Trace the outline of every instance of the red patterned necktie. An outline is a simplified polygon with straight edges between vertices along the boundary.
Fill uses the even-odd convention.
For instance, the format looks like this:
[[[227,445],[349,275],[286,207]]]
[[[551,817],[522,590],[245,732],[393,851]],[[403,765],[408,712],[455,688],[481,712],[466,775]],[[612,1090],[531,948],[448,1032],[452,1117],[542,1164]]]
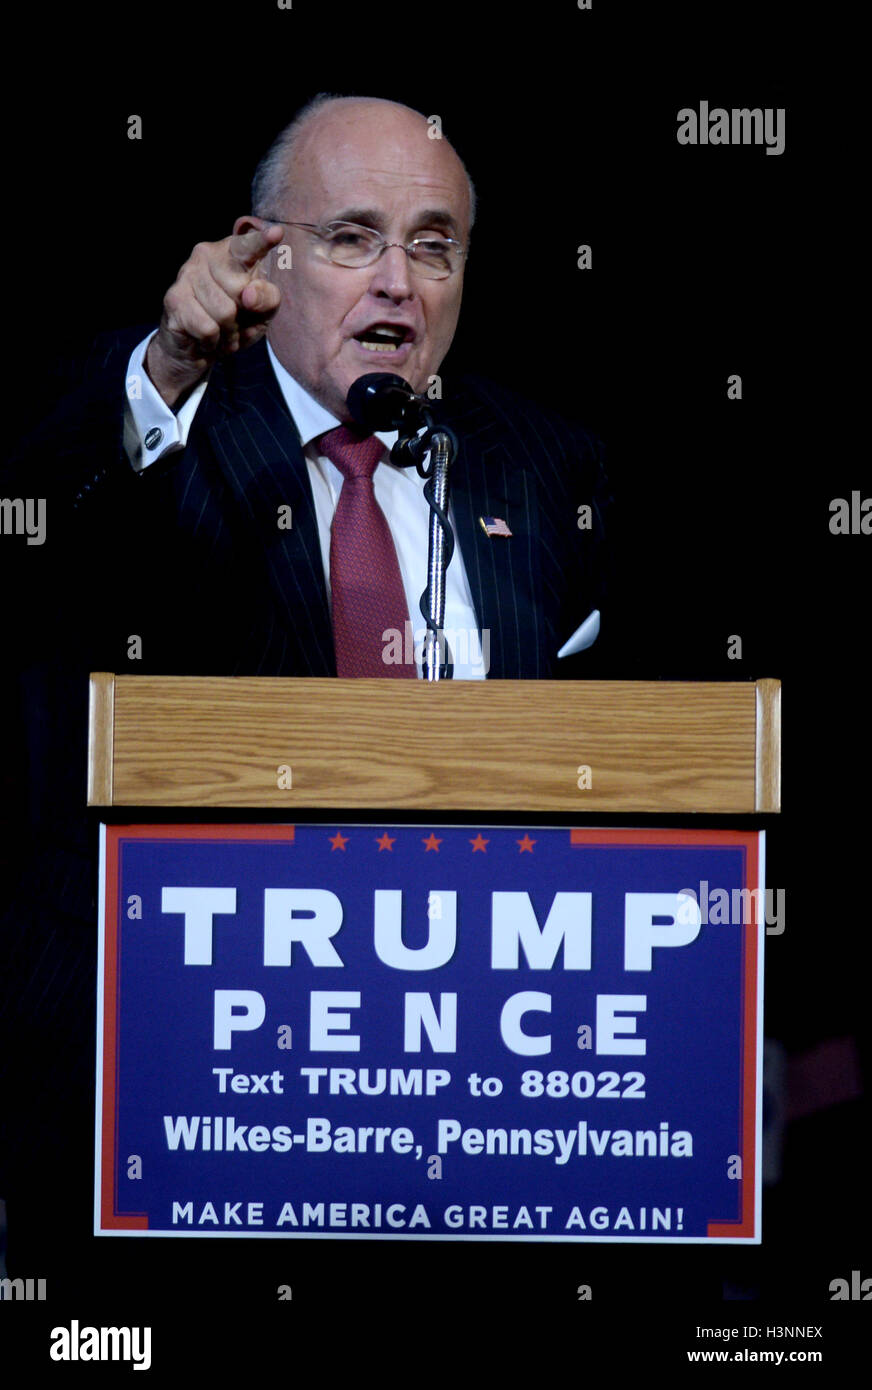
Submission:
[[[418,678],[415,664],[385,660],[385,655],[404,650],[405,624],[410,618],[402,579],[390,528],[374,494],[373,475],[386,447],[374,435],[364,436],[352,429],[341,425],[317,439],[319,450],[337,466],[344,479],[332,525],[330,557],[333,632],[338,676],[343,677],[381,677]]]

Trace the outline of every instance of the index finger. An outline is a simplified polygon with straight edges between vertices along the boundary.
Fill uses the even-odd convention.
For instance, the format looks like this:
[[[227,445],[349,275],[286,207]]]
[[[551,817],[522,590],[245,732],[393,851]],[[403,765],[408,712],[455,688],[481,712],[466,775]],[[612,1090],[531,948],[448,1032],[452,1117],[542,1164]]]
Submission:
[[[266,255],[269,250],[280,242],[284,233],[282,224],[269,224],[262,229],[254,228],[242,234],[233,234],[229,240],[229,255],[245,269],[251,269]]]

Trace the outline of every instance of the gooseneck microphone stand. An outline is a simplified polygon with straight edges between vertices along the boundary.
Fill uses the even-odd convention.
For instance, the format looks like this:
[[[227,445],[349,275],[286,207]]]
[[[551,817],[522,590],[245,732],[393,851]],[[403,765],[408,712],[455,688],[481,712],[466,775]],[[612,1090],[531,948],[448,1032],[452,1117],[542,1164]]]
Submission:
[[[419,602],[427,629],[423,648],[422,671],[425,680],[434,681],[451,677],[453,669],[444,634],[446,572],[454,550],[454,537],[447,513],[448,503],[448,472],[457,455],[457,441],[453,431],[444,426],[437,426],[425,406],[420,412],[425,426],[423,434],[403,437],[402,433],[391,451],[391,461],[401,466],[414,465],[419,475],[426,480],[424,495],[430,509],[427,586]]]
[[[427,586],[419,602],[426,626],[421,675],[429,681],[452,678],[453,664],[444,637],[446,571],[454,550],[454,538],[448,515],[448,472],[457,455],[458,443],[453,430],[435,421],[427,399],[415,394],[404,379],[389,373],[372,373],[355,380],[348,394],[347,403],[354,418],[369,431],[398,429],[399,436],[391,451],[391,463],[401,467],[415,467],[419,476],[426,480],[424,494],[430,509]]]

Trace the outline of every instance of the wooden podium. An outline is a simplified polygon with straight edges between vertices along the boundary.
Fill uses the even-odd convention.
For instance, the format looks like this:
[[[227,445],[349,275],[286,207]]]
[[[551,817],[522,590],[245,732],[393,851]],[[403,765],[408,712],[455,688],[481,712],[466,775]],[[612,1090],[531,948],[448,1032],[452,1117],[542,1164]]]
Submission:
[[[500,681],[427,683],[332,679],[139,677],[99,673],[91,681],[88,805],[109,807],[294,809],[327,807],[591,813],[748,814],[780,811],[780,682],[536,682]]]
[[[760,1242],[762,1131],[762,984],[765,830],[675,825],[689,815],[754,817],[780,811],[780,683],[459,682],[254,678],[92,676],[88,803],[102,813],[95,1233],[438,1239],[495,1239],[620,1239]],[[708,904],[727,900],[731,915],[726,929]],[[636,814],[657,816],[657,828],[626,824]],[[624,817],[624,827],[590,827],[608,814]]]

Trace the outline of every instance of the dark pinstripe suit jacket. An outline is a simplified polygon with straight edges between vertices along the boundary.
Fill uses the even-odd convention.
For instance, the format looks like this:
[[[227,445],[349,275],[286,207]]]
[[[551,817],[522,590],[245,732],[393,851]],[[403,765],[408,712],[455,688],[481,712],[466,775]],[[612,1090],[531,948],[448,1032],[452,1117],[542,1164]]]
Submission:
[[[315,512],[299,438],[262,344],[215,368],[184,451],[134,476],[121,449],[122,406],[128,343],[118,337],[102,347],[89,382],[31,442],[21,484],[33,495],[35,478],[47,479],[47,541],[42,554],[23,555],[31,570],[45,569],[40,585],[47,596],[56,591],[62,563],[65,610],[63,625],[94,667],[155,673],[335,675],[331,630]],[[456,530],[480,627],[490,631],[491,678],[548,678],[589,673],[593,652],[558,664],[555,653],[594,607],[606,608],[603,537],[609,497],[597,445],[587,433],[485,381],[466,377],[447,389],[436,410],[456,430],[461,448],[450,478]],[[513,536],[488,538],[477,519],[489,514],[506,520]],[[276,521],[281,504],[292,507],[293,528],[280,531]],[[578,528],[578,507],[593,506],[593,530]],[[128,657],[129,637],[140,636],[143,656],[133,664]]]

